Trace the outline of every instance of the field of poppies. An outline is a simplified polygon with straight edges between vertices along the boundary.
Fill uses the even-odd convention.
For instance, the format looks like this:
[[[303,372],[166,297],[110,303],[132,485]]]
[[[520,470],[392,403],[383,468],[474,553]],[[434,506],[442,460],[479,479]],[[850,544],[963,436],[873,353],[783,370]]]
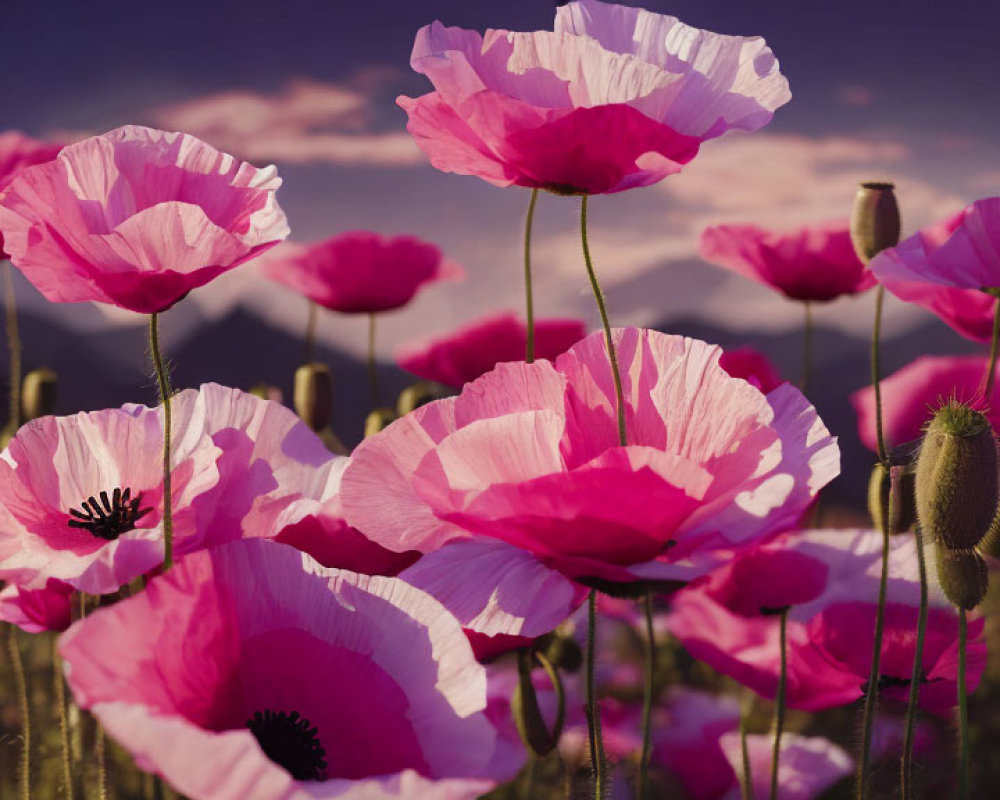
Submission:
[[[988,197],[906,238],[899,222],[908,198],[882,180],[844,187],[844,221],[782,230],[725,223],[694,232],[702,260],[762,284],[802,310],[802,374],[782,375],[766,354],[629,325],[606,304],[588,232],[589,198],[685,179],[684,167],[721,135],[761,130],[792,94],[765,40],[701,31],[667,15],[591,0],[559,4],[551,31],[480,33],[435,22],[417,31],[410,64],[433,85],[423,96],[398,98],[414,140],[436,169],[524,191],[523,314],[495,314],[432,341],[415,334],[396,360],[415,380],[398,398],[381,386],[375,356],[379,317],[465,272],[436,245],[416,237],[350,230],[313,243],[286,241],[296,223],[281,210],[278,169],[251,165],[189,134],[130,125],[72,142],[42,142],[13,131],[0,133],[0,253],[5,282],[9,409],[0,467],[0,799],[429,800],[933,798],[990,798],[1000,777],[1000,676],[987,658],[1000,644],[990,577],[1000,551],[996,362],[1000,337],[1000,197]],[[303,354],[289,408],[272,386],[174,385],[160,317],[207,283],[253,259],[267,278],[308,299]],[[134,404],[54,416],[52,371],[23,372],[13,269],[53,303],[102,303],[145,316],[155,400],[137,375]],[[842,507],[823,491],[841,472],[840,447],[811,398],[814,306],[863,292],[872,297],[871,384],[849,397],[872,465],[867,509]],[[579,209],[580,273],[586,273],[603,326],[592,333],[577,319],[535,318],[532,248],[535,207],[542,190]],[[316,325],[326,311],[367,318],[370,409],[362,442],[350,452],[331,416],[334,375],[316,356]],[[921,307],[983,350],[974,356],[923,356],[890,375],[879,364],[884,294]]]

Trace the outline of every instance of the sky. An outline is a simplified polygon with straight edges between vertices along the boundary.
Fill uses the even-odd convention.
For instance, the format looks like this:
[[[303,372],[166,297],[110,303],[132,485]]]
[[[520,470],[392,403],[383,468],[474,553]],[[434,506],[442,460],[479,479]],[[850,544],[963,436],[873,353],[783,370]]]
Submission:
[[[77,138],[131,122],[187,131],[256,164],[276,163],[285,181],[278,198],[289,217],[293,240],[310,241],[352,229],[415,234],[438,244],[467,270],[467,281],[427,289],[410,308],[387,317],[380,329],[379,352],[385,360],[403,343],[447,331],[484,313],[521,307],[520,256],[526,190],[495,188],[471,177],[442,174],[431,168],[405,131],[405,118],[394,97],[428,92],[430,84],[407,65],[415,31],[435,19],[466,28],[550,29],[554,3],[541,0],[286,0],[279,4],[240,0],[176,0],[170,3],[87,2],[6,0],[0,94],[0,128],[19,128],[35,136]],[[793,98],[762,133],[729,135],[706,144],[692,165],[654,187],[594,199],[591,205],[591,243],[615,324],[668,324],[673,320],[703,320],[734,334],[791,332],[800,326],[802,309],[696,258],[700,229],[718,222],[753,222],[778,228],[847,216],[858,180],[895,180],[907,232],[1000,189],[1000,107],[995,90],[1000,73],[1000,8],[977,0],[926,2],[778,0],[647,0],[645,7],[721,33],[765,36],[790,82]],[[593,328],[598,324],[579,252],[579,205],[572,199],[543,195],[536,222],[537,309],[541,315],[580,316]],[[240,306],[293,334],[304,328],[303,300],[258,278],[258,268],[250,263],[194,294],[166,325],[167,346],[198,334],[198,327]],[[21,281],[17,289],[26,307],[86,332],[107,324],[140,325],[128,312],[50,306]],[[870,324],[870,295],[817,309],[817,324],[863,339]],[[363,320],[326,315],[318,331],[325,342],[358,354],[366,346]],[[887,336],[902,335],[926,321],[921,312],[893,301],[887,311]]]

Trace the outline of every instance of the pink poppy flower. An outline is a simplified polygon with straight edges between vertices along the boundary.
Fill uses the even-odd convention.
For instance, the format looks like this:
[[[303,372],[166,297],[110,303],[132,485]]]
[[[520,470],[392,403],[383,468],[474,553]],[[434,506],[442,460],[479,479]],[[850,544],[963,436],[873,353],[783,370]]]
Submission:
[[[517,32],[490,30],[484,34],[434,23],[418,31],[411,59],[412,68],[430,78],[435,90],[418,98],[400,97],[397,101],[409,116],[408,129],[434,166],[444,171],[477,176],[497,186],[517,185],[569,194],[599,194],[650,185],[677,171],[695,156],[701,142],[734,129],[754,131],[769,123],[775,109],[790,100],[787,82],[763,39],[726,36],[689,27],[673,17],[593,0],[577,0],[556,9],[555,31]]]
[[[1000,387],[995,386],[990,403],[984,403],[980,393],[987,366],[985,356],[922,356],[881,381],[884,435],[889,446],[898,446],[918,439],[922,434],[922,426],[930,419],[932,410],[953,397],[981,408],[988,416],[995,427],[1000,427]],[[875,403],[873,387],[867,386],[851,394],[850,400],[858,417],[858,433],[862,443],[872,451],[877,449],[875,422]]]
[[[7,188],[17,174],[27,167],[51,161],[62,150],[63,144],[40,141],[27,136],[17,131],[0,131],[0,194]],[[4,248],[3,232],[0,232],[0,259],[7,258]]]
[[[39,588],[52,578],[92,594],[110,593],[162,562],[162,473],[158,459],[148,457],[162,448],[162,409],[128,404],[121,409],[36,419],[20,429],[0,459],[0,577],[28,588]],[[274,537],[295,526],[306,526],[313,517],[338,516],[337,492],[344,460],[329,453],[314,433],[287,408],[228,387],[206,383],[199,391],[187,390],[173,397],[172,493],[177,554],[246,537]]]
[[[527,335],[526,326],[515,314],[507,313],[488,317],[457,330],[446,336],[402,348],[397,352],[396,359],[399,366],[421,378],[458,388],[490,371],[499,363],[524,360]],[[537,359],[553,360],[586,335],[586,328],[581,321],[567,319],[545,319],[535,321],[535,355]]]
[[[854,761],[843,749],[822,737],[809,737],[787,732],[781,740],[778,769],[778,800],[811,800],[820,796],[840,780],[851,774],[854,769]],[[773,736],[766,734],[747,735],[747,746],[754,797],[769,797],[773,749]],[[738,783],[724,796],[726,800],[738,800],[741,796],[737,775],[742,772],[742,748],[739,732],[730,732],[720,737],[719,744]]]
[[[487,716],[486,672],[477,664],[457,621],[436,600],[398,580],[326,569],[290,547],[271,542],[243,541],[184,557],[169,573],[154,579],[143,593],[96,613],[72,627],[59,641],[70,687],[78,704],[94,713],[109,734],[129,750],[141,768],[159,774],[192,800],[304,800],[308,798],[472,800],[515,773],[525,757],[517,744],[501,738]]]
[[[767,394],[785,382],[776,367],[764,354],[749,346],[745,346],[725,351],[720,358],[719,364],[729,375],[746,380],[764,393]]]
[[[464,277],[464,271],[459,265],[445,258],[438,247],[412,236],[384,237],[369,231],[352,231],[307,245],[291,243],[264,262],[265,275],[300,293],[319,305],[331,310],[349,314],[382,312],[400,308],[407,304],[423,286],[441,280],[456,280]]]
[[[0,591],[0,621],[12,623],[28,633],[65,630],[71,624],[71,600],[73,588],[56,580],[49,580],[43,589],[26,589],[10,583]]]
[[[702,342],[640,329],[619,329],[614,335],[623,375],[629,447],[618,447],[614,392],[602,334],[592,334],[552,362],[506,363],[466,386],[460,395],[424,405],[363,442],[353,454],[340,489],[346,521],[390,549],[432,552],[450,541],[483,536],[500,539],[533,553],[547,566],[570,576],[620,582],[692,579],[728,557],[733,550],[792,524],[818,490],[838,473],[839,451],[811,405],[788,383],[765,395],[744,380],[730,377],[718,364],[721,350]]]
[[[990,341],[996,298],[980,290],[1000,287],[1000,196],[977,201],[955,216],[921,231],[873,258],[869,265],[879,282],[900,299],[924,307],[966,338],[978,341]]]
[[[546,567],[532,554],[499,541],[486,539],[453,542],[425,556],[399,574],[400,578],[432,595],[449,609],[461,623],[472,643],[478,659],[487,660],[509,650],[528,645],[536,638],[552,631],[582,603],[586,596],[585,589]]]
[[[236,160],[187,134],[165,132],[137,126],[128,126],[66,146],[53,161],[23,170],[0,197],[0,229],[13,262],[48,300],[56,302],[104,302],[146,314],[166,310],[193,289],[266,250],[287,236],[289,228],[274,195],[281,182],[273,166],[262,170]]]
[[[780,671],[779,618],[774,612],[789,605],[787,706],[813,711],[850,703],[863,695],[869,676],[881,563],[881,535],[874,531],[814,530],[786,536],[760,547],[675,594],[667,626],[694,656],[767,698],[774,698]],[[905,703],[909,695],[919,600],[919,586],[913,537],[896,537],[892,541],[889,588],[881,667],[880,696]],[[956,700],[958,622],[956,613],[938,589],[932,588],[923,660],[924,681],[919,695],[922,707],[939,713],[951,708]],[[983,638],[983,619],[970,621],[968,682],[971,692],[985,667],[986,647]]]
[[[792,300],[826,302],[843,295],[864,292],[876,284],[875,276],[867,270],[854,251],[847,223],[842,220],[806,226],[785,232],[769,231],[754,225],[723,225],[707,227],[702,233],[699,244],[699,253],[704,259],[778,291]]]

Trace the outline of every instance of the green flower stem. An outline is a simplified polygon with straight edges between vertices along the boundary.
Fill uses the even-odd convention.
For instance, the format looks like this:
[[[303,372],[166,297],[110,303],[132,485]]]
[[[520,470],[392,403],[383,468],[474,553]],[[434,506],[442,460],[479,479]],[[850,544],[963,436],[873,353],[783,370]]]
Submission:
[[[6,260],[3,263],[5,304],[5,317],[9,356],[9,414],[8,431],[12,436],[21,425],[22,347],[19,332],[15,292],[10,262]]]
[[[591,749],[591,764],[594,781],[594,800],[603,800],[605,783],[605,759],[602,736],[600,713],[597,701],[595,677],[596,647],[596,603],[597,591],[592,588],[588,600],[588,635],[586,669],[587,697],[587,709]]]
[[[810,383],[812,367],[813,327],[812,306],[810,301],[804,301],[804,326],[803,331],[804,335],[803,346],[803,367],[801,381],[801,390],[804,394],[808,393]]]
[[[525,359],[528,364],[533,363],[535,356],[535,333],[530,245],[533,225],[533,220],[539,192],[538,188],[532,189],[526,216],[524,236],[524,267],[526,318],[526,354]]]
[[[958,676],[958,716],[959,738],[959,776],[957,796],[958,800],[967,800],[969,793],[969,743],[966,677],[967,647],[967,617],[965,609],[959,609],[959,653]]]
[[[928,614],[928,581],[922,529],[917,526],[914,531],[920,583],[920,601],[914,659],[904,733],[901,763],[901,800],[913,800],[912,778],[912,762],[915,722],[919,701],[920,686],[922,681],[922,661]]]
[[[308,300],[307,321],[304,341],[303,356],[303,363],[312,363],[315,346],[315,338],[318,315],[318,306],[313,300]]]
[[[30,800],[31,766],[31,747],[32,733],[26,676],[17,637],[17,627],[9,623],[7,633],[7,641],[9,656],[11,660],[21,719],[22,742],[20,776],[20,792],[21,800]]]
[[[643,599],[644,611],[646,626],[645,674],[642,719],[642,748],[639,766],[638,785],[638,800],[645,800],[648,788],[648,771],[651,752],[651,724],[656,664],[656,644],[653,626],[653,612],[652,591],[647,591]]]
[[[775,702],[774,731],[774,738],[771,767],[770,800],[777,800],[778,794],[780,747],[784,724],[787,677],[787,627],[788,609],[784,608],[780,615],[780,673]]]
[[[584,195],[581,200],[581,239],[586,268],[601,318],[605,336],[605,341],[609,357],[615,389],[619,439],[619,445],[626,446],[626,429],[625,410],[620,372],[603,294],[595,273],[588,243],[587,224],[588,196]]]
[[[879,285],[876,292],[876,305],[871,346],[871,382],[874,390],[876,411],[876,432],[879,461],[888,468],[888,458],[884,435],[880,378],[880,342],[881,324],[885,290],[883,285]]]
[[[864,702],[863,730],[861,744],[861,754],[859,759],[856,780],[857,800],[864,800],[868,786],[868,773],[873,725],[877,701],[880,672],[880,664],[887,591],[889,544],[889,511],[898,493],[898,478],[892,478],[888,497],[883,498],[881,506],[882,558],[878,601],[871,666]]]
[[[740,723],[740,733],[742,768],[740,778],[741,794],[742,800],[754,800],[751,763],[747,738],[748,734],[749,720],[752,711],[754,699],[751,691],[744,686],[742,693]]]
[[[57,705],[63,778],[63,797],[69,800],[74,800],[74,789],[68,718],[65,693],[65,680],[63,674],[61,661],[58,651],[58,638],[53,638],[51,655],[53,668],[54,692],[54,698]]]
[[[375,343],[376,341],[376,315],[369,312],[368,317],[369,324],[368,330],[367,366],[371,395],[372,407],[377,409],[381,404],[381,399],[376,359]]]
[[[995,308],[988,368],[984,389],[984,397],[988,403],[991,397],[993,388],[998,351],[998,343],[1000,343],[1000,292],[998,292],[994,301]]]
[[[172,425],[171,408],[171,390],[168,372],[163,362],[158,339],[158,314],[154,313],[150,315],[149,333],[150,349],[158,383],[159,397],[164,409],[163,452],[162,456],[163,472],[163,511],[164,553],[163,572],[169,570],[173,564],[172,488],[171,479],[171,429]]]

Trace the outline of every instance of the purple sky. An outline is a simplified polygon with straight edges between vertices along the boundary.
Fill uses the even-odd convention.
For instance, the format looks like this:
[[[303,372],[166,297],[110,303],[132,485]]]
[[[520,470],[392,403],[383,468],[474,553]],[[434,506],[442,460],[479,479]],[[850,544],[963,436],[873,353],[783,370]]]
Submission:
[[[392,102],[398,93],[419,94],[429,85],[407,67],[414,31],[436,18],[454,26],[524,29],[551,27],[553,3],[503,0],[438,0],[434,2],[287,0],[279,5],[225,0],[176,0],[170,4],[17,0],[5,12],[4,70],[0,71],[1,127],[17,127],[36,135],[84,135],[132,121],[187,130],[257,163],[276,162],[286,182],[279,195],[296,239],[310,240],[353,228],[414,233],[438,243],[469,271],[467,282],[429,290],[382,326],[380,349],[386,359],[403,340],[443,332],[486,311],[520,307],[520,222],[528,193],[494,188],[473,178],[441,174],[429,167],[404,132],[405,116]],[[652,188],[594,199],[591,238],[615,322],[648,323],[682,317],[704,318],[733,332],[793,330],[802,312],[754,285],[699,262],[693,252],[699,229],[716,221],[751,221],[777,226],[848,215],[856,181],[878,177],[896,180],[908,231],[1000,188],[1000,105],[995,101],[1000,58],[996,42],[1000,10],[977,0],[907,3],[697,0],[649,0],[644,6],[723,33],[765,36],[791,83],[793,98],[764,133],[728,136],[710,143],[685,171]],[[596,324],[576,241],[577,205],[568,199],[544,196],[537,221],[538,306],[542,314],[578,315]],[[241,303],[291,332],[302,330],[300,299],[257,282],[251,264],[185,301],[184,320],[218,316]],[[862,337],[870,323],[869,297],[819,309],[818,322]],[[327,318],[320,333],[329,342],[360,353],[365,335],[359,320]],[[107,321],[103,310],[51,308],[24,287],[24,302],[43,313],[61,315],[85,331]],[[924,320],[918,312],[891,304],[887,334],[900,333]],[[197,327],[168,324],[168,339],[193,335]],[[126,325],[134,321],[124,313],[109,315]]]

